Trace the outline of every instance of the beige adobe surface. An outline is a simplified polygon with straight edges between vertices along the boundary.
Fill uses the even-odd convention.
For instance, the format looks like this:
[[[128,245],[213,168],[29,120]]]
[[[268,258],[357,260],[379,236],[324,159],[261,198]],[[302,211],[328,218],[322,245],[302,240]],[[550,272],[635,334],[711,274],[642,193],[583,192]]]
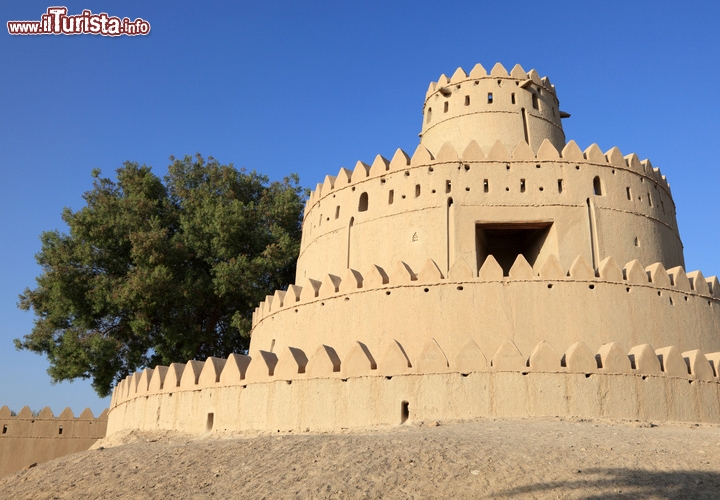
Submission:
[[[66,408],[59,416],[55,417],[48,406],[35,416],[28,406],[23,407],[16,416],[12,416],[8,406],[3,406],[0,410],[0,477],[22,469],[35,463],[42,463],[69,454],[86,450],[99,439],[105,437],[107,424],[107,410],[95,418],[90,409],[86,409],[76,418],[70,408]]]
[[[574,141],[565,142],[557,93],[548,79],[516,66],[509,72],[497,63],[488,74],[479,64],[467,75],[462,69],[431,84],[424,105],[421,141],[412,156],[399,149],[389,161],[378,155],[370,165],[359,161],[352,171],[343,169],[316,186],[306,205],[296,282],[270,296],[255,310],[249,354],[145,370],[127,378],[114,391],[107,432],[126,429],[239,432],[326,430],[396,424],[417,419],[455,419],[494,416],[581,416],[720,423],[720,285],[717,278],[686,271],[670,188],[664,176],[646,160],[611,149],[603,153],[596,144],[581,150]]]

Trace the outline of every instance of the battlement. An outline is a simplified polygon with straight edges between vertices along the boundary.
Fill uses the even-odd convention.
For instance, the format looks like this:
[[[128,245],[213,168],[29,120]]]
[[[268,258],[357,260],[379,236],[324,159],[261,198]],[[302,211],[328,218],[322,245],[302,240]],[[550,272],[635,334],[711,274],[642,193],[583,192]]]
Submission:
[[[459,163],[499,163],[504,167],[506,161],[531,161],[589,165],[608,168],[617,168],[638,174],[661,187],[670,196],[670,184],[659,168],[653,167],[649,159],[640,160],[635,153],[623,155],[619,148],[614,147],[603,153],[597,144],[590,145],[583,152],[574,140],[569,141],[560,151],[554,147],[550,141],[544,140],[537,152],[532,152],[524,141],[518,142],[510,153],[500,142],[496,142],[489,150],[485,151],[475,142],[471,142],[460,155],[449,142],[443,144],[435,155],[421,144],[411,155],[398,148],[390,161],[378,154],[370,164],[358,160],[352,171],[342,167],[335,176],[327,175],[322,183],[318,183],[308,199],[305,208],[305,219],[312,208],[323,199],[342,189],[356,187],[360,184],[395,173],[447,163],[455,165]]]
[[[683,352],[672,345],[657,349],[646,343],[627,350],[613,342],[602,345],[594,353],[584,342],[575,342],[560,355],[550,343],[543,341],[524,353],[508,338],[495,351],[487,351],[470,339],[454,357],[448,357],[436,339],[428,337],[421,352],[411,359],[401,343],[389,340],[386,350],[374,352],[358,341],[341,358],[332,346],[320,345],[308,354],[294,347],[278,353],[259,351],[249,356],[235,353],[226,359],[213,358],[146,370],[127,377],[114,389],[108,434],[130,427],[145,430],[173,429],[197,434],[251,432],[291,432],[324,431],[339,428],[402,424],[409,420],[465,419],[492,416],[570,416],[720,423],[718,363],[720,352],[707,354],[695,349]]]
[[[551,84],[548,76],[540,77],[535,69],[526,72],[520,64],[516,64],[509,73],[502,64],[498,62],[491,69],[490,73],[479,63],[474,66],[470,73],[466,73],[462,67],[458,67],[450,78],[443,74],[437,80],[430,83],[426,96],[426,100],[436,92],[445,94],[448,92],[443,90],[446,86],[459,85],[466,82],[483,79],[503,79],[516,80],[521,82],[518,86],[524,88],[530,86],[540,87],[549,92],[555,94],[555,86]]]
[[[387,255],[401,255],[411,267],[420,267],[431,257],[446,273],[457,256],[461,256],[477,269],[483,253],[475,236],[483,224],[543,224],[550,228],[544,253],[556,253],[566,268],[572,263],[570,259],[585,251],[591,238],[596,247],[586,257],[596,267],[603,258],[610,255],[622,261],[662,262],[667,268],[684,264],[673,199],[666,177],[647,160],[640,161],[636,154],[624,155],[616,146],[603,153],[595,143],[583,151],[571,140],[560,152],[547,140],[535,153],[521,140],[511,152],[498,142],[486,152],[473,141],[460,155],[449,142],[433,153],[420,144],[412,156],[399,148],[390,161],[378,155],[370,166],[359,161],[354,170],[341,169],[336,176],[329,176],[311,193],[305,208],[301,248],[297,267],[296,282],[328,272],[339,273],[348,268],[362,269],[383,261]],[[372,239],[373,245],[361,244]]]
[[[450,79],[443,74],[437,82],[431,82],[424,102],[421,144],[435,151],[443,142],[450,142],[457,150],[463,150],[473,139],[482,147],[489,148],[498,140],[509,150],[521,139],[528,144],[531,150],[536,151],[544,140],[548,140],[559,150],[565,145],[565,139],[561,119],[571,116],[560,110],[555,89],[547,77],[541,78],[535,69],[527,72],[518,64],[509,72],[498,62],[489,73],[480,65],[476,65],[468,76],[462,68],[457,69]]]
[[[448,359],[435,338],[428,338],[418,356],[411,361],[402,345],[396,341],[390,341],[383,352],[372,352],[361,342],[354,342],[352,347],[341,359],[333,347],[322,344],[308,354],[298,348],[289,348],[278,354],[266,351],[258,351],[251,356],[232,353],[227,359],[210,357],[204,362],[192,361],[147,369],[129,376],[122,380],[113,393],[110,410],[136,398],[229,386],[324,378],[345,379],[370,376],[391,377],[400,375],[456,372],[465,375],[480,371],[525,373],[532,372],[633,375],[642,377],[649,376],[679,377],[688,380],[720,382],[718,367],[720,352],[706,354],[698,349],[682,352],[674,345],[656,349],[648,344],[634,346],[627,352],[619,343],[613,342],[602,345],[594,354],[584,342],[575,342],[560,356],[548,341],[541,341],[528,353],[523,354],[510,339],[505,339],[497,350],[490,356],[473,341],[468,340],[454,358]]]
[[[26,405],[14,416],[6,405],[0,408],[0,477],[21,469],[31,464],[43,462],[68,454],[86,450],[96,441],[105,437],[107,427],[108,413],[107,408],[96,418],[88,407],[76,418],[70,408],[66,408],[56,418],[50,408],[46,407],[36,415]]]
[[[720,302],[720,285],[716,276],[705,278],[700,270],[686,273],[681,266],[666,270],[661,262],[645,266],[637,260],[630,261],[621,269],[612,257],[605,258],[597,269],[593,269],[583,255],[577,256],[566,272],[556,256],[551,254],[542,262],[537,262],[533,268],[521,253],[507,274],[490,254],[477,272],[462,257],[455,260],[446,276],[433,259],[428,259],[422,268],[413,270],[406,262],[399,261],[392,267],[384,267],[374,264],[362,272],[349,268],[342,275],[330,274],[308,278],[304,282],[289,285],[287,290],[278,290],[259,304],[254,311],[252,323],[254,327],[278,312],[302,305],[377,289],[388,289],[411,286],[422,287],[440,284],[455,284],[473,282],[504,282],[535,280],[542,282],[552,281],[585,282],[589,283],[600,282],[636,285],[681,292],[686,296],[694,295]]]

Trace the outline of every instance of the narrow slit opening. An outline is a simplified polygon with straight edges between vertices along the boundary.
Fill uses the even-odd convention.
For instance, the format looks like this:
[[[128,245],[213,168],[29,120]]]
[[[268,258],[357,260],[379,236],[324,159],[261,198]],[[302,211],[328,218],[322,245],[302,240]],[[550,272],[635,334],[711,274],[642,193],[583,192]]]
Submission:
[[[213,429],[214,421],[214,413],[211,412],[207,414],[206,429],[206,431],[210,431]]]

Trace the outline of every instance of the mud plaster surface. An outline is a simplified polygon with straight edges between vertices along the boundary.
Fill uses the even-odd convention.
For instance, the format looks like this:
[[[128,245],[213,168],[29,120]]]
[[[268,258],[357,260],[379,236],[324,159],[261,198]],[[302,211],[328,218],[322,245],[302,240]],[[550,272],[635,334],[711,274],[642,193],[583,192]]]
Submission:
[[[131,433],[107,439],[86,452],[73,454],[0,479],[0,498],[28,499],[185,498],[546,498],[588,499],[601,498],[720,498],[720,426],[684,424],[661,424],[553,419],[490,419],[463,423],[410,422],[395,428],[338,434],[268,435],[252,437],[200,438],[172,433]]]

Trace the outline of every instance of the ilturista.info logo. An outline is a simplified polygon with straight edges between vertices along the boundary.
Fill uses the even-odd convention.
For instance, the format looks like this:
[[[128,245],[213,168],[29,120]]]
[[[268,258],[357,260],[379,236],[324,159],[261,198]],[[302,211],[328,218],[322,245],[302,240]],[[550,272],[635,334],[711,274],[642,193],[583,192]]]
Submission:
[[[110,16],[106,13],[93,14],[90,10],[83,10],[81,14],[73,15],[68,15],[68,8],[59,6],[47,8],[46,13],[42,14],[40,21],[7,21],[8,34],[15,35],[69,35],[88,34],[106,36],[120,36],[125,35],[132,36],[150,34],[150,23],[140,18],[131,21],[128,17],[122,18]]]

